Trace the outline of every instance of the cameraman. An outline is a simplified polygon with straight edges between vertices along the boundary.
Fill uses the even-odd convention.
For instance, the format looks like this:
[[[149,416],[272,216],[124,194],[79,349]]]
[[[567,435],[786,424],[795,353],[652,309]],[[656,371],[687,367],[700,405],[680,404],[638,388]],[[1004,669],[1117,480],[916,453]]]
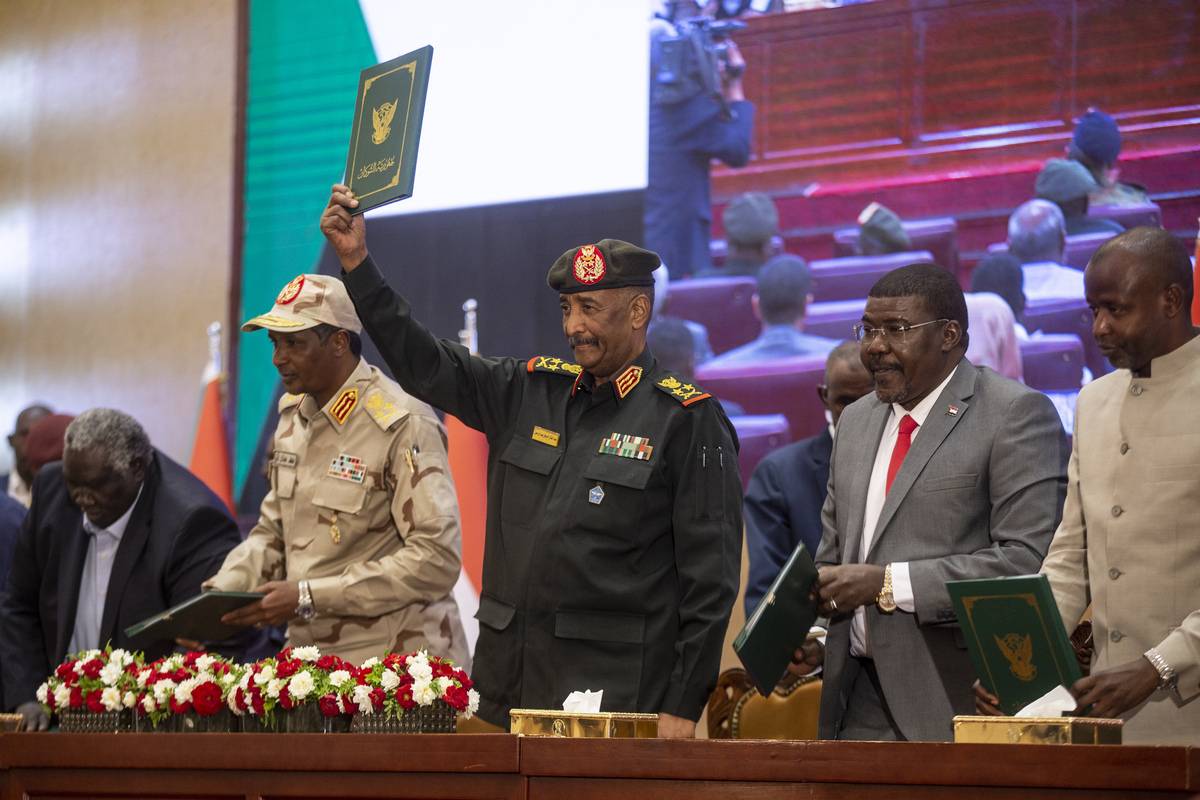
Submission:
[[[645,246],[653,250],[682,277],[698,274],[712,268],[709,247],[711,232],[710,160],[716,158],[733,167],[745,166],[749,158],[754,112],[753,104],[745,100],[742,84],[745,63],[735,43],[714,26],[711,35],[707,20],[684,21],[675,26],[657,20],[658,35],[652,39],[648,177],[644,216]],[[663,90],[663,42],[687,38],[700,44],[688,50],[694,54],[678,71],[685,74],[674,76],[680,85]]]

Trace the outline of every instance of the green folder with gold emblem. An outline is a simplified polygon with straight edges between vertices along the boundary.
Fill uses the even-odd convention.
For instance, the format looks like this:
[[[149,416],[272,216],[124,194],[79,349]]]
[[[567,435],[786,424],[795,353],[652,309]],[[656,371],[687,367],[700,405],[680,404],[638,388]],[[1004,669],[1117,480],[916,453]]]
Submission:
[[[361,71],[344,181],[354,192],[360,203],[351,213],[357,214],[412,195],[419,142],[433,50],[432,46],[426,46],[400,57]]]
[[[946,585],[967,644],[969,653],[982,684],[999,699],[1001,709],[1009,716],[1059,685],[1069,688],[1083,675],[1054,600],[1048,580],[1043,574],[1000,578],[950,581]]]
[[[819,575],[811,556],[801,542],[789,558],[733,643],[734,649],[760,694],[766,698],[784,676],[796,650],[804,643],[818,615],[818,603],[811,593]]]

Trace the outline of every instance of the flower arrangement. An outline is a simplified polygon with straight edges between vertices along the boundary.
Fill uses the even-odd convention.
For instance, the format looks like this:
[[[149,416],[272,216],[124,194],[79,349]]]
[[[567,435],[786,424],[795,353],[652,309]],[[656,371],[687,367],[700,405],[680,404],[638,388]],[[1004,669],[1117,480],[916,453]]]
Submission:
[[[323,717],[332,718],[352,713],[350,693],[356,684],[358,668],[335,655],[322,655],[316,646],[287,647],[275,656],[246,666],[229,697],[229,706],[238,716],[247,715],[271,724],[277,710],[288,712],[308,706],[315,706]]]
[[[436,701],[442,701],[451,708],[470,717],[478,709],[479,697],[469,677],[449,660],[430,656],[424,650],[403,655],[390,653],[381,659],[376,658],[368,659],[362,666],[352,698],[358,713],[365,715],[382,714],[392,717],[400,717],[415,709],[431,707]]]
[[[88,650],[69,656],[37,690],[36,697],[47,714],[68,711],[79,711],[96,714],[121,711],[132,708],[136,701],[136,676],[141,660],[141,654],[107,647],[103,650]]]
[[[239,669],[235,664],[218,655],[195,651],[184,654],[173,654],[157,660],[137,671],[136,676],[138,691],[136,706],[138,717],[147,719],[156,728],[168,717],[184,717],[192,714],[204,718],[215,717],[225,710],[227,696],[239,676]]]

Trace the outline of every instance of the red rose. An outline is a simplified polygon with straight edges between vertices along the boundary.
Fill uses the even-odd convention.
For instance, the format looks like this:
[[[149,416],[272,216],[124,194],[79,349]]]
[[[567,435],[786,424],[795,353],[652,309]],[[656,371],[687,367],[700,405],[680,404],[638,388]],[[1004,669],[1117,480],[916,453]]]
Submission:
[[[192,694],[192,703],[198,715],[203,716],[211,716],[216,714],[222,707],[221,689],[213,682],[207,681],[194,688]]]
[[[146,716],[148,712],[145,710],[144,701],[147,695],[144,693],[139,694],[135,706],[135,713],[140,718]]]
[[[352,709],[356,708],[356,704],[353,698],[351,693],[345,693],[341,695],[344,708]]]
[[[279,662],[276,667],[276,676],[281,679],[287,678],[295,674],[301,666],[301,662],[297,660],[285,660]]]
[[[192,704],[188,702],[179,703],[173,695],[169,699],[169,709],[175,714],[183,714],[192,710]]]
[[[97,689],[86,694],[86,703],[88,710],[94,713],[101,713],[106,710],[101,701],[101,690]]]
[[[338,703],[338,697],[334,694],[330,693],[319,698],[318,704],[322,714],[327,717],[333,717],[342,713]]]
[[[370,698],[373,706],[376,711],[382,710],[384,706],[385,696],[384,690],[380,687],[373,687],[370,694]]]
[[[443,699],[450,705],[461,712],[467,708],[469,701],[469,697],[467,691],[461,687],[451,685],[445,688]]]
[[[131,663],[126,666],[124,670],[125,674],[131,676],[136,677],[140,669],[139,665],[136,663]]]
[[[79,709],[83,704],[83,697],[82,690],[77,686],[73,686],[70,690],[69,706],[73,709]]]
[[[221,675],[229,674],[230,668],[229,663],[217,661],[211,665],[211,670],[214,674]]]
[[[102,662],[99,659],[93,658],[83,664],[82,670],[85,676],[92,679],[98,679],[103,666]]]
[[[408,710],[414,708],[416,705],[412,694],[411,683],[407,684],[403,684],[396,689],[395,694],[397,702],[403,709]]]
[[[251,706],[254,714],[257,715],[262,716],[265,712],[264,702],[260,691],[256,689],[251,692]]]
[[[177,683],[181,683],[190,677],[189,672],[186,668],[180,667],[171,674],[171,678]]]
[[[406,656],[402,656],[392,653],[390,653],[384,657],[383,662],[384,666],[394,670],[395,671],[402,671],[402,669],[406,663]]]
[[[275,657],[276,661],[288,660],[292,658],[292,647],[286,647],[280,651]]]
[[[204,655],[203,651],[189,651],[183,656],[183,664],[189,667],[193,667],[200,656]]]
[[[337,660],[337,657],[331,654],[327,654],[320,657],[316,662],[316,666],[325,671],[334,671]]]
[[[51,690],[47,692],[46,704],[48,708],[52,711],[56,708],[55,707],[54,690]]]
[[[236,689],[234,697],[235,699],[235,704],[236,708],[244,713],[247,709],[247,704],[243,690],[240,687]]]
[[[295,703],[290,696],[287,685],[283,685],[280,689],[278,701],[279,705],[285,709],[291,709],[294,707]]]
[[[73,660],[68,660],[56,668],[55,675],[59,678],[65,680],[72,678],[76,675],[75,670],[75,665],[77,662]]]

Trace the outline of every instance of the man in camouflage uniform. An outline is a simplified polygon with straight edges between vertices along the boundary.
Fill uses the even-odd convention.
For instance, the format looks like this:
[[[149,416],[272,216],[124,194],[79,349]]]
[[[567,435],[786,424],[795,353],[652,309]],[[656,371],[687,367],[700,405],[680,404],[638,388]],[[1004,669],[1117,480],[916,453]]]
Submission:
[[[270,465],[270,489],[262,504],[259,522],[205,586],[221,590],[254,590],[268,593],[263,600],[226,616],[227,623],[263,625],[287,623],[289,645],[314,645],[356,663],[391,651],[404,652],[422,648],[466,666],[468,655],[457,607],[451,593],[460,573],[460,528],[455,491],[449,472],[443,427],[428,405],[414,399],[361,357],[360,323],[341,280],[312,274],[297,277],[283,288],[270,312],[247,321],[242,330],[268,329],[274,348],[274,362],[288,392],[282,398]]]

